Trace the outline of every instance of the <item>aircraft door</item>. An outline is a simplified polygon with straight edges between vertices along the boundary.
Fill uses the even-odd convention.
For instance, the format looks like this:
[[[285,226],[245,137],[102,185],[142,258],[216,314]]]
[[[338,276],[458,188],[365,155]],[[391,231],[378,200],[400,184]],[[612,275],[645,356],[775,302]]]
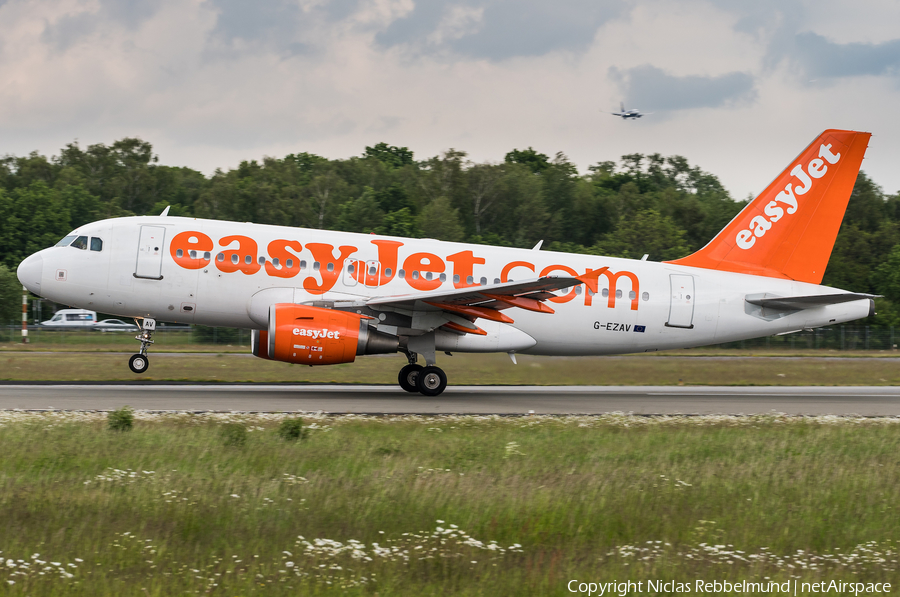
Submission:
[[[134,277],[157,280],[162,280],[161,270],[163,254],[163,245],[165,234],[165,228],[160,226],[141,226],[140,236],[136,266]]]
[[[691,329],[693,326],[692,322],[694,309],[694,305],[696,298],[694,294],[694,281],[693,276],[688,275],[670,274],[671,296],[669,319],[665,326]]]
[[[379,286],[379,283],[381,271],[381,267],[379,261],[367,261],[365,264],[365,284],[367,287],[374,288]]]
[[[344,267],[343,280],[345,286],[350,287],[356,286],[358,274],[358,270],[360,267],[364,267],[364,263],[360,261],[351,261]]]

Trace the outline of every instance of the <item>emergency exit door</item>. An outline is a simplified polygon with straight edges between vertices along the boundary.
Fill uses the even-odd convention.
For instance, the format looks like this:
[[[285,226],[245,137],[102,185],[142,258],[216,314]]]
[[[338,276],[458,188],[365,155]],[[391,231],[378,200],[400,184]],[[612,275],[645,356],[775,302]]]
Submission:
[[[381,264],[377,261],[367,261],[365,264],[365,275],[364,282],[367,287],[374,288],[379,286],[381,273]]]
[[[163,252],[163,244],[166,228],[158,226],[141,226],[136,266],[134,277],[158,280],[162,279],[161,271]]]
[[[692,323],[695,299],[694,288],[694,281],[693,276],[686,275],[670,274],[670,281],[671,292],[669,317],[666,326],[671,327],[687,328],[689,329],[693,327]]]

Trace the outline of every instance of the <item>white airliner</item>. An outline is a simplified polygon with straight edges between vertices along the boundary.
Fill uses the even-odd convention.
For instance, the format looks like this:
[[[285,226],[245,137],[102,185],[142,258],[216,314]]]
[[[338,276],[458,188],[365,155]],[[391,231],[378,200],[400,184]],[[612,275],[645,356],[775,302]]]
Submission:
[[[434,396],[446,389],[447,377],[435,362],[439,352],[502,352],[545,355],[602,355],[699,346],[814,328],[863,318],[874,312],[873,296],[824,287],[820,283],[870,138],[868,133],[828,129],[808,147],[703,249],[683,259],[662,263],[596,256],[338,232],[165,216],[116,218],[85,224],[53,246],[28,257],[18,268],[18,279],[33,293],[65,305],[139,319],[141,349],[129,359],[132,371],[142,373],[150,366],[147,353],[157,321],[252,328],[252,352],[260,358],[312,365],[348,363],[365,354],[404,352],[409,363],[399,371],[399,384],[404,390]],[[426,367],[417,364],[418,355],[423,355]]]
[[[624,103],[620,103],[620,112],[610,113],[613,115],[621,117],[625,120],[630,119],[636,119],[652,113],[643,113],[636,109],[630,109],[626,110],[624,107]]]

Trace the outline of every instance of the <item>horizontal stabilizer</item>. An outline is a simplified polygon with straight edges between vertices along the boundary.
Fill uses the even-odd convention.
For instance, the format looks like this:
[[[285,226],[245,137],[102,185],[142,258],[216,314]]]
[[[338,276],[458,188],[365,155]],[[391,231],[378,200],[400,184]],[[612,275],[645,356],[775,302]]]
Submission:
[[[839,293],[819,295],[769,298],[747,298],[745,302],[765,308],[784,311],[794,311],[867,299],[873,299],[880,295],[875,295],[860,293]]]

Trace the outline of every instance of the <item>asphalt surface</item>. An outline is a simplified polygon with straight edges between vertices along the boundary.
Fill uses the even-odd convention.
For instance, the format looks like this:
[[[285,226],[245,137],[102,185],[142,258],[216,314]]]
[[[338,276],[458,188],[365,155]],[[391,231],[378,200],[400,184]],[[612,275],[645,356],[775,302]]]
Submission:
[[[0,385],[0,409],[111,410],[127,404],[133,408],[161,411],[288,411],[385,414],[411,413],[422,414],[599,414],[617,412],[640,414],[763,414],[776,412],[794,415],[833,415],[900,416],[900,388],[888,387],[666,387],[662,386],[620,387],[450,386],[440,397],[428,398],[389,386],[218,384],[21,384]]]

